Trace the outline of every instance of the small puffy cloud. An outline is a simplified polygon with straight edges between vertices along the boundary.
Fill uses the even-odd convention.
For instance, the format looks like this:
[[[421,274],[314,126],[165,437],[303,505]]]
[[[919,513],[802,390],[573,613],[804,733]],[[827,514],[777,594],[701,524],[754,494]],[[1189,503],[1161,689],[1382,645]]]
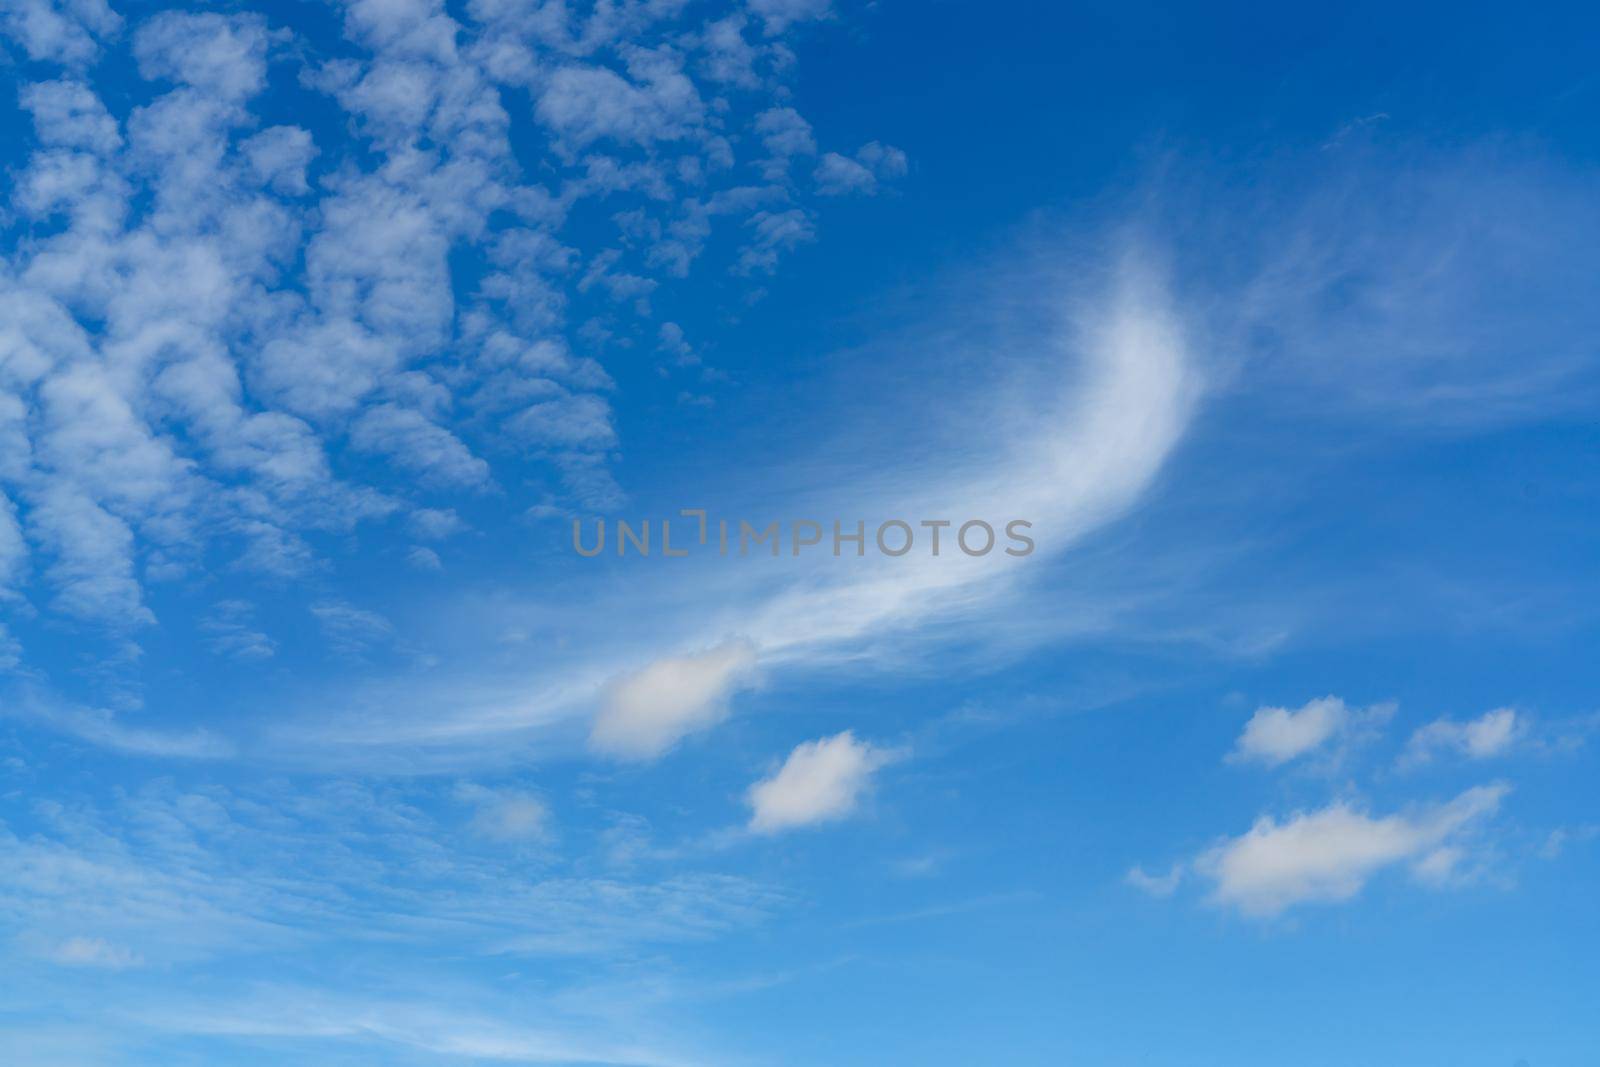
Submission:
[[[871,169],[878,178],[885,180],[897,179],[905,176],[909,169],[909,162],[905,152],[898,148],[873,141],[862,146],[856,153],[856,159]]]
[[[476,809],[469,825],[472,832],[482,837],[501,842],[534,841],[545,839],[549,830],[549,812],[547,806],[535,795],[525,791],[487,788],[473,783],[464,783],[456,788],[456,798]]]
[[[560,68],[549,77],[535,109],[539,119],[567,141],[580,147],[602,139],[641,145],[684,137],[701,122],[703,105],[693,85],[668,57],[640,51],[635,54],[629,70],[639,81],[632,81],[605,67],[576,65]]]
[[[617,442],[610,406],[603,398],[589,394],[575,394],[544,401],[532,405],[507,421],[507,427],[513,434],[534,444],[588,449],[609,448]]]
[[[1181,882],[1184,871],[1182,864],[1175,864],[1165,875],[1152,875],[1145,872],[1142,868],[1137,866],[1130,869],[1125,876],[1126,883],[1153,897],[1163,898],[1171,896],[1176,890]]]
[[[99,41],[115,35],[122,26],[122,19],[102,0],[8,0],[0,9],[0,31],[17,42],[32,60],[81,65],[93,60],[99,52]]]
[[[112,118],[98,97],[84,84],[69,79],[24,85],[18,92],[20,104],[30,112],[41,142],[47,145],[86,149],[103,154],[112,153],[121,146],[122,140],[116,120]]]
[[[224,15],[212,12],[190,13],[166,11],[154,17],[141,28],[135,40],[135,53],[146,78],[166,78],[231,100],[250,97],[265,86],[267,49],[270,39],[264,19],[257,15]]]
[[[643,314],[648,314],[648,297],[660,286],[656,280],[634,273],[613,269],[621,258],[621,253],[613,248],[598,254],[593,258],[589,267],[577,284],[578,291],[586,293],[598,287],[608,293],[613,300],[620,302],[634,302],[636,310]]]
[[[1255,712],[1236,743],[1231,759],[1258,762],[1276,766],[1315,749],[1338,733],[1348,721],[1349,713],[1342,699],[1329,696],[1311,701],[1296,711],[1281,707],[1262,707]]]
[[[609,685],[590,735],[590,747],[605,754],[628,759],[646,759],[661,755],[682,737],[720,721],[727,713],[727,699],[734,690],[747,683],[756,663],[755,649],[746,642],[729,642],[696,654],[663,658]]]
[[[831,151],[821,158],[814,174],[818,194],[829,196],[856,194],[870,195],[878,191],[880,181],[888,181],[902,177],[908,172],[908,159],[902,150],[876,142],[871,142],[859,149],[853,159]]]
[[[1341,902],[1355,897],[1377,871],[1406,862],[1420,880],[1436,883],[1446,880],[1462,856],[1460,839],[1472,825],[1493,814],[1510,788],[1497,784],[1469,789],[1450,802],[1415,814],[1374,817],[1341,802],[1311,813],[1299,813],[1280,823],[1269,816],[1262,816],[1249,831],[1214,848],[1197,859],[1195,869],[1216,883],[1211,900],[1253,916],[1272,917],[1295,905],[1311,902]]]
[[[855,739],[849,730],[836,735],[798,745],[774,774],[752,785],[747,798],[752,813],[748,827],[758,833],[771,833],[796,827],[844,818],[856,808],[859,798],[868,785],[872,774],[889,760],[888,753]]]
[[[1378,725],[1387,720],[1394,710],[1393,704],[1382,704],[1363,709],[1352,709],[1341,699],[1332,695],[1310,701],[1298,709],[1265,706],[1257,709],[1245,727],[1228,758],[1230,762],[1253,762],[1275,767],[1317,750],[1332,741]]]
[[[687,366],[699,364],[701,360],[687,341],[681,327],[673,322],[664,322],[658,330],[658,347],[673,357],[674,361],[681,366]]]
[[[821,158],[814,175],[818,193],[822,195],[842,195],[859,192],[872,192],[876,187],[876,178],[866,166],[839,153],[829,152]]]
[[[794,158],[813,155],[817,148],[811,125],[796,111],[788,107],[776,107],[758,114],[753,127],[771,156],[762,165],[762,173],[769,181],[782,180]]]
[[[761,52],[745,39],[744,32],[747,21],[743,15],[735,14],[708,24],[701,35],[700,44],[703,54],[701,69],[710,81],[731,84],[748,89],[759,88],[760,80],[755,68]]]
[[[797,111],[789,107],[775,107],[761,113],[755,118],[754,126],[763,143],[773,155],[786,158],[798,155],[808,155],[815,152],[816,144],[811,126]]]
[[[1513,708],[1498,708],[1465,723],[1441,718],[1415,731],[1408,744],[1404,759],[1413,762],[1423,762],[1442,752],[1459,755],[1471,759],[1485,759],[1502,754],[1511,748],[1522,733],[1522,724]]]

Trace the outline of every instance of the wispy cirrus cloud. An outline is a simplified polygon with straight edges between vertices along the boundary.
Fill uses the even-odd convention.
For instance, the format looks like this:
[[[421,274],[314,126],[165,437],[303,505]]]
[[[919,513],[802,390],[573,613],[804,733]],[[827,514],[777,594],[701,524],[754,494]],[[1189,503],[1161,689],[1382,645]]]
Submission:
[[[11,1004],[42,1026],[55,1019],[94,1034],[104,1054],[139,1046],[156,1035],[182,1035],[225,1059],[242,1043],[301,1054],[384,1055],[401,1045],[420,1055],[518,1062],[706,1063],[717,1058],[702,1042],[686,1040],[660,1005],[677,1002],[665,975],[647,1003],[591,994],[589,984],[614,971],[632,979],[663,946],[711,941],[762,923],[787,902],[771,885],[684,866],[662,877],[622,873],[584,850],[573,856],[511,848],[543,837],[551,816],[524,785],[463,782],[446,791],[455,804],[437,805],[439,789],[321,781],[307,789],[287,785],[183,787],[167,779],[105,797],[38,795],[33,811],[8,813],[0,842],[10,860],[0,872],[0,934],[20,950],[1,983]],[[476,962],[495,974],[549,960],[584,960],[584,980],[543,986],[539,1010],[501,981],[485,980]],[[89,1027],[72,1001],[55,995],[89,971],[140,976],[102,988]],[[332,985],[302,974],[292,961],[307,950],[340,954],[345,974]],[[350,974],[360,971],[363,995],[347,997]],[[424,974],[412,966],[420,956],[436,959]]]

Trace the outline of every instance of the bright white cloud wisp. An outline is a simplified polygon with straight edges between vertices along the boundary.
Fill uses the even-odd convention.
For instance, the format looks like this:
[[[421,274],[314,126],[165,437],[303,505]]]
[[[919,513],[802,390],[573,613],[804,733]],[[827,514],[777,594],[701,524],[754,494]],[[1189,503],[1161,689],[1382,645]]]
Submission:
[[[1471,760],[1482,760],[1503,754],[1512,748],[1522,732],[1522,722],[1513,708],[1497,708],[1473,720],[1462,722],[1446,719],[1439,719],[1418,729],[1409,741],[1404,758],[1409,761],[1424,762],[1441,753],[1454,754]]]
[[[682,738],[716,724],[730,712],[729,700],[758,668],[763,675],[827,670],[876,658],[879,649],[929,647],[952,636],[955,621],[1004,617],[1015,608],[1038,561],[1066,553],[1077,541],[1126,513],[1150,487],[1181,440],[1203,385],[1181,318],[1159,274],[1131,261],[1094,294],[1037,294],[1051,313],[1049,328],[1014,340],[1029,358],[1010,368],[1022,379],[1034,374],[1025,405],[1010,399],[1021,387],[1004,373],[991,380],[992,404],[1004,407],[1004,433],[908,470],[876,469],[872,476],[894,491],[870,497],[846,488],[822,501],[802,498],[788,505],[798,513],[941,515],[953,507],[969,515],[1028,516],[1039,545],[1034,557],[1018,561],[997,550],[979,558],[953,552],[838,561],[821,550],[807,560],[783,556],[767,568],[705,567],[690,559],[677,569],[641,571],[622,596],[603,602],[583,599],[584,611],[619,622],[474,704],[464,704],[455,685],[413,716],[398,713],[416,701],[416,694],[383,694],[391,713],[379,720],[310,724],[312,733],[339,740],[342,752],[420,742],[503,751],[496,740],[588,716],[590,750],[631,761],[657,758]],[[684,625],[675,621],[683,603],[711,603],[715,610]]]

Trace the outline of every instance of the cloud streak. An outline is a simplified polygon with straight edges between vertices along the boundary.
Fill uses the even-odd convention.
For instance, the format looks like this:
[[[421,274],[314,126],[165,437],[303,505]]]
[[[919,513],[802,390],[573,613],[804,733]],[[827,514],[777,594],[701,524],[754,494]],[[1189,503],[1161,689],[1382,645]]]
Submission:
[[[603,617],[618,621],[519,683],[513,675],[483,694],[479,706],[431,707],[427,719],[347,720],[314,731],[355,756],[364,747],[424,743],[454,747],[466,757],[493,738],[545,729],[576,717],[593,716],[588,742],[594,751],[630,759],[654,759],[682,738],[724,718],[730,697],[756,671],[772,679],[872,660],[876,650],[946,640],[963,621],[1002,615],[1016,604],[1041,561],[1061,555],[1083,537],[1122,516],[1148,489],[1181,439],[1204,382],[1177,311],[1159,275],[1130,258],[1094,300],[1052,293],[1046,331],[1020,339],[1028,355],[992,381],[984,402],[998,408],[997,432],[908,470],[873,470],[866,482],[891,487],[881,495],[796,493],[781,506],[797,514],[977,515],[1028,517],[1039,549],[1022,561],[998,551],[976,557],[957,552],[839,560],[821,551],[806,559],[786,554],[761,571],[735,559],[721,566],[691,561],[670,572],[648,572],[631,581],[627,597],[608,607],[591,603]],[[693,602],[708,607],[696,618],[682,607]],[[1027,402],[1014,399],[1026,379]]]

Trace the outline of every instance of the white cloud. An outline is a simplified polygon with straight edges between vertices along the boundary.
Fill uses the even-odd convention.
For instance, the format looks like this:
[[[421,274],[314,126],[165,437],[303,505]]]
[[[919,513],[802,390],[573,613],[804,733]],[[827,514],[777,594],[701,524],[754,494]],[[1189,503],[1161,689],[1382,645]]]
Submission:
[[[756,662],[755,650],[746,642],[731,642],[694,654],[663,658],[610,684],[590,734],[590,747],[606,754],[629,759],[652,758],[663,753],[684,736],[719,722],[727,713],[726,701],[732,692],[749,682]]]
[[[815,239],[815,230],[810,216],[802,208],[793,208],[783,211],[760,211],[751,217],[747,224],[753,231],[751,241],[741,253],[737,268],[743,273],[774,272],[783,254]]]
[[[908,169],[908,159],[902,150],[876,142],[870,142],[859,150],[853,159],[834,152],[825,153],[813,174],[819,195],[834,196],[860,193],[870,195],[878,191],[880,180],[890,180],[905,176]]]
[[[768,271],[816,229],[789,180],[748,183],[776,154],[815,152],[815,138],[782,84],[796,56],[774,33],[828,12],[817,0],[765,0],[750,10],[687,11],[679,3],[531,7],[485,0],[453,10],[437,0],[344,4],[344,41],[334,49],[249,13],[144,10],[121,38],[122,20],[101,0],[14,0],[0,9],[0,27],[31,59],[68,66],[16,89],[38,136],[13,138],[5,210],[34,227],[0,264],[0,495],[0,586],[74,619],[121,631],[152,621],[144,583],[237,566],[282,577],[333,571],[316,553],[368,520],[421,506],[418,493],[493,488],[489,456],[548,491],[557,506],[613,507],[624,498],[610,471],[620,443],[600,362],[568,351],[568,302],[605,291],[638,316],[663,277],[685,277],[718,224],[749,236],[722,269]],[[295,78],[330,103],[298,126],[276,125],[255,100],[272,78]],[[570,248],[561,237],[568,215],[582,199],[607,200],[619,231]],[[100,95],[82,71],[111,46],[146,80],[132,92]],[[512,143],[544,123],[558,148],[529,166]],[[637,343],[650,324],[607,327],[619,345]]]
[[[486,485],[490,479],[488,464],[473,454],[456,436],[418,412],[392,404],[384,404],[367,409],[352,423],[350,441],[357,449],[389,456],[396,466],[415,473],[426,486],[472,488]]]
[[[829,152],[824,155],[817,166],[814,176],[818,192],[823,195],[842,195],[850,193],[870,193],[876,189],[876,178],[866,166],[839,153]]]
[[[80,66],[92,61],[99,53],[99,42],[113,36],[120,30],[122,21],[103,0],[10,0],[0,8],[0,29],[21,44],[31,59]]]
[[[533,444],[590,449],[606,448],[616,443],[609,404],[594,395],[568,395],[533,404],[507,421],[507,427],[515,435]]]
[[[658,347],[665,352],[669,353],[678,364],[688,366],[701,364],[700,358],[685,338],[684,332],[680,326],[673,322],[664,322],[658,330]]]
[[[128,525],[84,494],[59,485],[46,491],[35,503],[28,516],[30,536],[55,557],[46,574],[57,588],[53,607],[62,614],[120,629],[154,622],[154,616],[144,604],[141,589],[134,575],[132,552],[134,536]]]
[[[1397,707],[1391,701],[1357,709],[1350,707],[1341,699],[1332,695],[1309,701],[1299,709],[1263,706],[1254,713],[1227,758],[1231,762],[1253,762],[1276,767],[1318,751],[1325,752],[1324,764],[1331,765],[1352,747],[1378,737]]]
[[[770,181],[780,181],[785,177],[794,158],[814,154],[817,147],[812,127],[797,111],[788,107],[771,108],[757,116],[752,126],[771,155],[763,165],[763,175]]]
[[[98,97],[84,84],[69,79],[24,85],[19,92],[19,102],[30,112],[41,142],[47,145],[80,148],[103,154],[115,151],[122,143],[117,122],[111,117]]]
[[[702,36],[702,48],[704,55],[700,66],[707,78],[714,82],[728,83],[747,89],[759,87],[761,79],[755,67],[765,51],[754,46],[743,35],[748,20],[742,15],[735,14],[708,24]]]
[[[535,108],[540,120],[578,148],[600,139],[642,145],[685,137],[702,124],[704,107],[692,82],[680,71],[670,53],[633,52],[629,72],[641,80],[634,82],[605,67],[571,66],[556,70],[549,78]]]
[[[210,12],[188,13],[170,11],[157,14],[141,27],[135,38],[135,54],[146,79],[167,78],[230,100],[246,98],[260,91],[265,85],[267,48],[270,39],[264,19],[257,15],[224,15]]]
[[[1136,866],[1130,869],[1125,876],[1126,883],[1153,897],[1164,898],[1175,894],[1184,874],[1183,864],[1175,864],[1165,875],[1152,875],[1147,873],[1140,867]]]
[[[888,761],[888,754],[866,743],[857,741],[849,730],[836,735],[798,745],[774,774],[750,786],[747,799],[752,811],[749,828],[757,833],[769,833],[844,818],[854,811],[874,772]]]
[[[1485,759],[1503,754],[1510,749],[1522,733],[1522,723],[1514,709],[1507,707],[1492,710],[1473,720],[1458,722],[1448,719],[1439,719],[1417,730],[1409,740],[1404,760],[1417,762],[1426,761],[1442,751],[1477,760]]]
[[[653,756],[682,735],[668,685],[667,730],[640,730],[645,740],[629,744],[630,724],[658,722],[645,712],[653,663],[677,664],[684,639],[701,648],[742,647],[765,672],[825,670],[843,663],[881,662],[915,647],[919,655],[1016,618],[1016,598],[1025,594],[1031,563],[994,552],[978,558],[946,553],[936,559],[924,553],[894,559],[869,557],[845,569],[818,558],[766,569],[708,567],[657,568],[602,601],[586,600],[582,616],[613,620],[587,636],[576,652],[543,662],[500,688],[475,687],[469,700],[456,681],[429,684],[427,693],[395,692],[379,681],[349,696],[351,714],[338,723],[325,718],[284,739],[307,759],[339,751],[360,761],[375,747],[433,743],[432,758],[450,761],[503,755],[503,741],[598,709],[591,745]],[[923,468],[872,471],[858,494],[843,479],[823,498],[790,497],[792,513],[940,515],[956,500],[967,514],[1028,516],[1041,536],[1033,561],[1056,555],[1124,513],[1154,479],[1183,432],[1200,385],[1181,326],[1159,278],[1129,263],[1102,294],[1051,291],[1049,330],[1012,338],[1009,346],[1034,354],[1035,379],[1000,375],[986,399],[1000,415],[988,421],[1009,428],[1003,441],[966,437],[959,454],[936,453]],[[698,632],[665,648],[660,620],[678,617],[686,603],[708,602],[719,606]],[[696,728],[718,722],[727,712],[720,683],[711,713],[683,712]],[[354,709],[377,700],[394,710],[379,726]],[[307,736],[337,738],[340,748],[303,748]],[[605,683],[639,671],[637,685]],[[1057,320],[1065,310],[1078,315],[1066,329]]]
[[[904,150],[873,140],[862,146],[856,153],[856,158],[871,169],[880,179],[896,179],[905,176],[909,169],[909,161]]]
[[[1500,784],[1472,788],[1448,803],[1414,813],[1372,817],[1340,801],[1316,812],[1297,814],[1280,823],[1265,815],[1246,833],[1219,845],[1196,859],[1195,869],[1215,882],[1211,900],[1253,916],[1272,917],[1295,905],[1311,902],[1339,902],[1355,897],[1381,869],[1410,861],[1417,877],[1434,882],[1450,872],[1459,857],[1459,839],[1476,823],[1493,814],[1510,788]]]
[[[1272,766],[1280,765],[1317,748],[1337,735],[1349,724],[1351,713],[1342,699],[1330,696],[1312,700],[1297,710],[1280,707],[1261,707],[1251,716],[1230,757],[1235,760],[1260,762]]]

